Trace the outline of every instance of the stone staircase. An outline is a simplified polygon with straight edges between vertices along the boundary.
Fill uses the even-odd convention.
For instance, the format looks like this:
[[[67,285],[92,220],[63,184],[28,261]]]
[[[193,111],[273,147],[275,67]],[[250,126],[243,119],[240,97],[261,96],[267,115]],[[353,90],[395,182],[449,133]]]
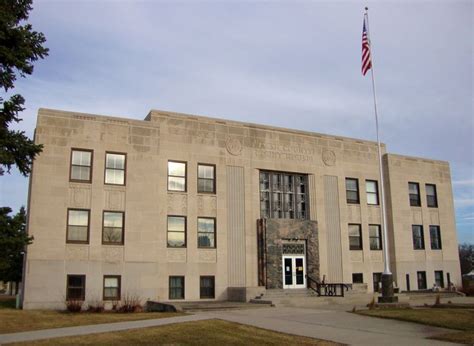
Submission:
[[[256,304],[235,302],[221,301],[211,301],[207,302],[191,302],[173,303],[173,305],[177,311],[187,312],[208,311],[225,311],[232,310],[249,309],[253,309],[265,307],[268,307],[272,304],[266,303]]]

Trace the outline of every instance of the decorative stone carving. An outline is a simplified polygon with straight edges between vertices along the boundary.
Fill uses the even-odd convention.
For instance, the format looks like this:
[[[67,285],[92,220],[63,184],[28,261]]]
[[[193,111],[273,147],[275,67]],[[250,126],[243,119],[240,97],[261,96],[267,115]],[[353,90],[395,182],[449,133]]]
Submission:
[[[327,149],[323,149],[322,154],[322,159],[323,163],[327,166],[334,166],[336,163],[336,155],[334,151]]]
[[[350,260],[353,262],[363,262],[363,255],[362,251],[350,251]]]
[[[107,209],[116,210],[124,210],[125,208],[125,192],[123,191],[111,190],[105,190],[105,204],[107,208]]]
[[[178,248],[176,249],[167,249],[167,260],[168,262],[181,263],[186,263],[187,259],[186,249],[182,249]]]
[[[187,196],[186,194],[174,193],[168,193],[168,214],[173,215],[187,215]]]
[[[216,198],[215,196],[202,196],[202,195],[197,197],[197,200],[198,214],[202,216],[216,216],[217,205]]]
[[[217,260],[216,251],[215,249],[203,250],[205,249],[199,249],[198,252],[199,262],[206,263],[216,263]]]
[[[121,246],[120,248],[116,247],[103,247],[102,250],[102,257],[103,261],[108,262],[114,263],[115,262],[119,262],[123,261],[123,249]]]
[[[68,245],[66,248],[66,256],[67,260],[82,260],[86,261],[89,260],[89,250],[88,245]]]
[[[70,198],[70,203],[71,207],[82,208],[90,208],[91,191],[90,188],[79,187],[72,185],[74,186],[70,186],[69,192]]]
[[[241,143],[238,139],[230,137],[227,137],[226,142],[226,148],[230,155],[238,156],[241,155],[242,148],[242,144]]]

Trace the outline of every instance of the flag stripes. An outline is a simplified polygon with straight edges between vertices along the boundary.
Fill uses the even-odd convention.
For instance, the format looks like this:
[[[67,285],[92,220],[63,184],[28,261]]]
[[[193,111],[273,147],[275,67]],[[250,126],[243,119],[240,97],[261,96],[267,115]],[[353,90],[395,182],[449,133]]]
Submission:
[[[362,41],[362,66],[361,70],[363,75],[365,75],[369,69],[371,69],[372,66],[371,57],[370,47],[367,34],[365,16],[364,18],[363,26]]]

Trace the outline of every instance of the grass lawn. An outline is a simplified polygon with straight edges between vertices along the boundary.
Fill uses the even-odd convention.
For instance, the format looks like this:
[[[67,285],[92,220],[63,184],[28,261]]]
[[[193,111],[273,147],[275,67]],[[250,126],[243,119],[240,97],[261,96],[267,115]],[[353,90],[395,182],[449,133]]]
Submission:
[[[459,331],[435,336],[433,339],[437,339],[461,343],[474,343],[474,309],[455,309],[443,308],[439,309],[433,308],[423,308],[419,309],[391,309],[369,310],[357,311],[357,313],[362,315],[406,321],[418,323],[450,329],[458,330]]]
[[[11,303],[5,299],[0,302],[0,334],[53,328],[68,327],[82,325],[106,323],[162,318],[184,315],[183,313],[111,313],[107,312],[101,313],[89,313],[85,312],[79,313],[70,313],[61,311],[43,310],[18,310],[11,307]]]
[[[29,345],[111,345],[145,345],[162,344],[213,345],[286,345],[290,344],[305,345],[339,345],[332,342],[286,334],[276,332],[221,320],[206,320],[204,321],[188,322],[184,323],[125,331],[89,335],[85,336],[70,337],[51,339],[34,342],[28,342]]]

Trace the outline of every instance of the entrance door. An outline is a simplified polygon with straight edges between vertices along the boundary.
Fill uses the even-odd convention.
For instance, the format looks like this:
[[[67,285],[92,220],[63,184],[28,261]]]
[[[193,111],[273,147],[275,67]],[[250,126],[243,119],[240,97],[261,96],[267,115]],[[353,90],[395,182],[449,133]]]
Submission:
[[[289,256],[285,255],[282,259],[283,273],[283,288],[306,288],[306,267],[305,260],[304,256]]]

